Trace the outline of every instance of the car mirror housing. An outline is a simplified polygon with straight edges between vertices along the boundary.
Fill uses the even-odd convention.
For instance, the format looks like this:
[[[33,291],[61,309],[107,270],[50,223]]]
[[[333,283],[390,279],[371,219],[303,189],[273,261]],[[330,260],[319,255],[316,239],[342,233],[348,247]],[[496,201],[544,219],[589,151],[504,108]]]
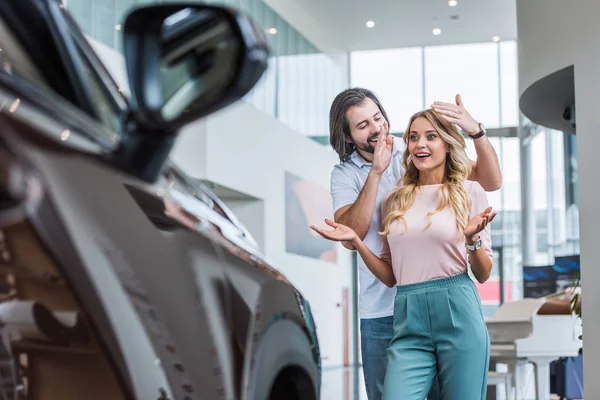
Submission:
[[[240,99],[251,90],[268,67],[269,50],[264,35],[248,16],[230,8],[189,3],[191,4],[167,4],[148,6],[135,9],[129,14],[124,23],[124,53],[131,93],[130,102],[130,131],[121,148],[114,154],[115,162],[119,167],[145,181],[154,181],[159,174],[168,156],[178,132],[184,125],[217,111]]]
[[[268,50],[264,36],[248,16],[224,7],[191,4],[177,5],[157,5],[135,9],[127,18],[124,24],[124,50],[132,97],[132,110],[137,121],[147,129],[171,131],[185,124],[214,112],[238,100],[254,87],[268,66]]]

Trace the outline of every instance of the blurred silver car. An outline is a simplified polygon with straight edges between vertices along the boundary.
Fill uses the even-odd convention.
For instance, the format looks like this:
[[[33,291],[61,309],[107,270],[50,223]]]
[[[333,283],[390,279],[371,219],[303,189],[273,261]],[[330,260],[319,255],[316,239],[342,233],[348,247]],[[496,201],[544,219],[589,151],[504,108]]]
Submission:
[[[126,100],[66,10],[55,0],[13,0],[0,3],[0,399],[203,399],[319,399],[320,359],[316,331],[308,303],[283,275],[265,261],[250,233],[211,191],[179,170],[168,157],[179,131],[187,124],[237,101],[253,87],[266,68],[269,53],[261,32],[250,19],[232,9],[196,4],[166,4],[137,8],[128,15],[122,30],[131,97]]]

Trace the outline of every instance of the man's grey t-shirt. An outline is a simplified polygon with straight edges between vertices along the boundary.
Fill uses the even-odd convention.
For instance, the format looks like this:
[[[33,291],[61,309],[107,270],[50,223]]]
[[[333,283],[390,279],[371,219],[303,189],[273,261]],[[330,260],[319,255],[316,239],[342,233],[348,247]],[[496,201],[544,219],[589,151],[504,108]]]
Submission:
[[[332,172],[330,184],[333,201],[334,213],[340,208],[355,202],[365,183],[371,168],[371,163],[362,158],[355,149],[347,161],[337,164]],[[358,256],[359,282],[359,317],[365,319],[378,318],[392,316],[396,289],[388,287],[372,274],[360,256]],[[369,230],[363,241],[374,254],[379,255],[382,247],[381,222],[380,207],[384,196],[391,190],[396,187],[404,172],[402,164],[402,157],[405,146],[404,142],[398,138],[394,138],[394,147],[391,162],[380,181],[375,208]]]

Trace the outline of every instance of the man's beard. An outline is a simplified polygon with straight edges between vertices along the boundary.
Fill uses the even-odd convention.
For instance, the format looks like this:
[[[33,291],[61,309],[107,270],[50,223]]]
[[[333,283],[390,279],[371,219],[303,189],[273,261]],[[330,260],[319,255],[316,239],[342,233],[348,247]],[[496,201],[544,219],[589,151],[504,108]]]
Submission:
[[[356,148],[365,152],[372,154],[374,154],[375,148],[375,144],[370,140],[376,139],[378,135],[376,135],[368,139],[367,143],[359,143],[353,140],[352,141],[352,142]]]

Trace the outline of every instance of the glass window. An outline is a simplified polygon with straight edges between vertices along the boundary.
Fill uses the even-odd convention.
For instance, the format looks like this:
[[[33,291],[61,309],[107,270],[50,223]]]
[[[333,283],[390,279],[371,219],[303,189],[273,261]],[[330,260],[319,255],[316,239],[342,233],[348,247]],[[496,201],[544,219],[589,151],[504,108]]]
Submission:
[[[454,102],[456,93],[461,94],[466,108],[474,118],[484,123],[486,127],[496,127],[500,126],[499,109],[498,52],[496,43],[425,47],[425,92],[426,106],[428,107],[435,101]]]
[[[296,78],[298,69],[298,66],[295,57],[297,56],[289,55],[280,56],[278,62],[279,69],[278,74],[278,82],[277,86],[278,94],[278,118],[285,124],[293,128],[296,126],[295,110],[293,106],[294,98],[293,94],[297,93],[297,88],[298,82]]]
[[[83,84],[87,84],[99,119],[105,126],[115,132],[122,133],[122,111],[110,97],[107,92],[106,87],[96,72],[88,59],[80,52],[82,54],[82,58],[86,80]]]
[[[408,48],[355,52],[351,53],[351,85],[355,87],[363,87],[373,91],[377,95],[386,111],[390,121],[391,133],[403,133],[411,115],[423,109],[423,79],[422,48]]]
[[[34,82],[41,85],[46,86],[45,82],[37,68],[22,50],[17,46],[13,38],[2,35],[0,35],[0,69],[6,73]]]
[[[92,10],[92,16],[91,35],[100,41],[114,48],[117,48],[117,44],[120,32],[115,28],[117,24],[116,10],[114,6],[114,2],[109,2],[94,1],[89,2]]]
[[[275,116],[276,81],[277,67],[277,61],[276,57],[271,57],[269,60],[269,65],[266,72],[263,75],[259,81],[251,91],[246,95],[245,99],[253,104],[257,108],[263,112],[271,116]]]
[[[494,209],[499,210],[502,208],[501,190],[491,192],[487,192],[487,196],[488,202]],[[466,138],[467,154],[471,160],[477,160],[477,156],[474,143],[470,138]],[[500,161],[501,158],[502,151],[501,144],[501,138],[495,137],[490,137],[489,140],[491,144],[495,150]],[[494,242],[494,246],[496,245]]]
[[[315,48],[308,40],[285,21],[262,0],[208,0],[207,4],[222,5],[237,8],[252,16],[256,23],[264,30],[271,54],[268,70],[254,88],[245,95],[243,99],[265,113],[278,119],[294,130],[306,136],[328,136],[328,112],[331,102],[337,93],[347,86],[347,59],[335,59]],[[162,3],[167,0],[118,0],[102,3],[86,0],[67,0],[66,7],[80,25],[82,30],[96,40],[116,50],[121,51],[122,24],[127,13],[133,6]],[[410,107],[410,111],[415,111],[419,108]]]
[[[521,197],[520,147],[519,138],[501,138],[500,166],[503,174],[503,185],[501,191],[502,215],[500,231],[502,238],[502,257],[505,285],[505,301],[514,301],[522,298],[522,285],[523,281],[521,247]]]
[[[547,181],[546,170],[547,166],[546,161],[546,147],[545,138],[546,134],[545,130],[536,135],[530,142],[531,150],[531,166],[533,190],[533,202],[535,210],[546,210],[548,205],[547,200]]]
[[[75,18],[78,24],[83,31],[88,34],[92,34],[91,28],[92,26],[92,2],[81,0],[71,0],[65,1],[63,0],[63,4],[66,4],[66,8],[71,15]]]
[[[522,258],[520,248],[519,246],[507,246],[503,248],[503,262],[505,266],[505,280],[506,284],[505,301],[515,301],[523,298],[523,281]]]
[[[519,126],[518,90],[517,45],[515,41],[508,41],[499,43],[500,49],[501,93],[501,126]]]
[[[520,162],[520,144],[518,138],[502,138],[502,155],[500,158],[500,165],[503,177],[503,182],[502,186],[503,194],[503,206],[505,210],[514,210],[516,211],[521,209],[520,184],[521,179]]]
[[[295,129],[303,135],[310,136],[311,134],[309,127],[309,119],[308,109],[310,101],[308,88],[312,84],[309,80],[309,73],[310,55],[303,52],[308,50],[305,45],[306,42],[299,36],[299,50],[301,53],[296,56],[294,61],[297,65],[297,84],[295,87],[295,91],[293,94],[293,113],[297,115],[296,124]]]
[[[549,248],[548,237],[548,214],[547,210],[536,210],[535,214],[536,216],[536,252],[542,256],[548,253]],[[548,264],[550,261],[548,259]]]
[[[65,60],[53,48],[44,53],[49,61],[41,65],[31,50],[16,39],[0,19],[0,29],[3,33],[0,37],[0,74],[11,74],[14,78],[14,90],[23,90],[23,96],[37,104],[55,104],[58,110],[64,106],[61,100],[67,101],[90,117],[99,120],[98,128],[101,124],[110,129],[96,129],[87,125],[83,128],[74,120],[64,121],[64,115],[60,112],[52,114],[58,121],[62,121],[69,125],[79,133],[94,141],[100,139],[104,145],[113,140],[112,135],[117,132],[121,132],[121,109],[116,102],[109,102],[105,92],[106,86],[94,72],[88,59],[82,59],[83,63],[80,69],[83,73],[84,79],[82,83],[77,83],[64,73]],[[80,98],[74,96],[72,89],[75,84],[83,84],[92,98],[93,116],[90,108],[86,108]],[[60,76],[62,80],[61,84],[52,86],[49,82],[57,83],[51,79],[63,72]],[[39,34],[31,36],[39,39]],[[35,98],[41,103],[36,103]]]
[[[73,19],[67,17],[67,21],[71,35],[71,39],[75,42],[78,53],[72,57],[79,57],[83,68],[83,80],[79,84],[86,86],[93,107],[97,117],[101,123],[114,132],[123,133],[123,116],[125,112],[126,102],[108,72],[102,68],[102,64],[97,55]]]
[[[480,294],[490,297],[493,293],[494,298],[488,298],[489,302],[485,304],[484,311],[487,315],[492,315],[498,307],[492,303],[499,299],[500,294],[499,273],[503,274],[504,283],[503,292],[505,301],[511,301],[519,299],[522,295],[522,275],[520,245],[521,241],[520,224],[521,217],[520,204],[520,173],[519,140],[515,138],[490,138],[491,143],[497,153],[503,175],[503,185],[500,190],[487,193],[488,200],[498,213],[491,226],[492,244],[497,253],[495,256],[493,273],[496,277],[480,287]],[[469,155],[473,160],[476,156],[472,141],[467,141]]]
[[[567,231],[566,224],[566,214],[567,202],[565,189],[566,189],[565,183],[567,178],[565,172],[565,164],[564,139],[565,134],[563,132],[554,130],[548,130],[550,150],[551,154],[549,155],[552,181],[552,195],[553,207],[556,212],[553,220],[554,228],[552,239],[552,243],[565,243]]]

